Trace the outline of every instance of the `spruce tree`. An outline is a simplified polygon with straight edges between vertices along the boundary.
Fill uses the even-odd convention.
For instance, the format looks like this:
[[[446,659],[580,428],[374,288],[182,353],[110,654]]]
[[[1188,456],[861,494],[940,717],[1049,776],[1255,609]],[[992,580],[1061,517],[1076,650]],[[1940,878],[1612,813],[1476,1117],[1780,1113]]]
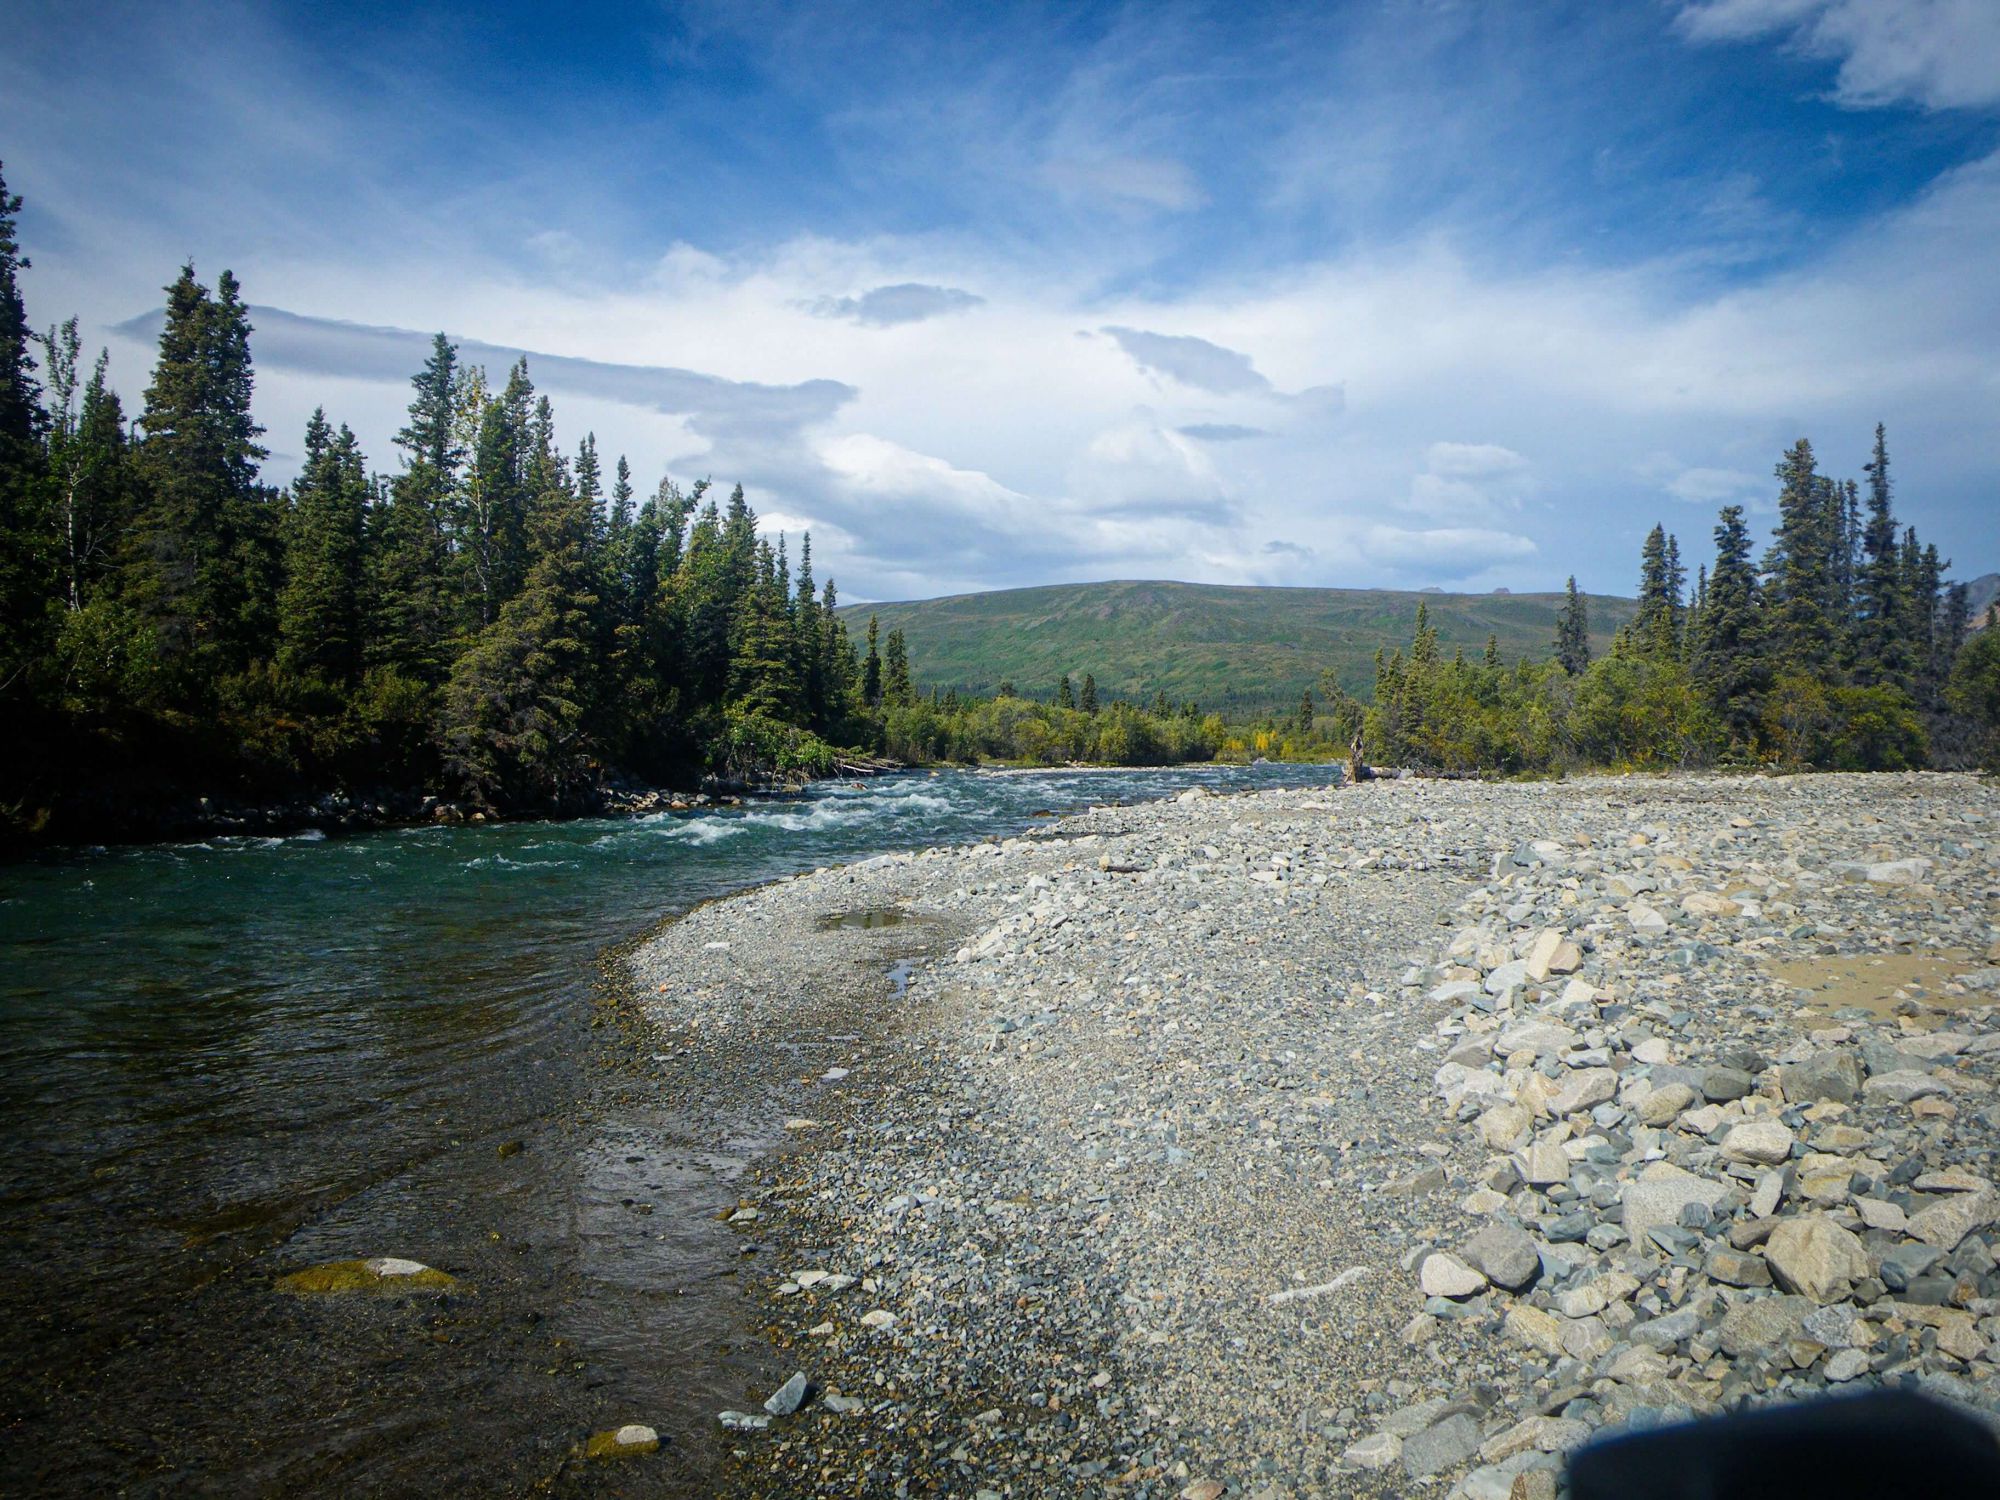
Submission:
[[[1892,486],[1884,426],[1877,424],[1872,457],[1866,467],[1868,496],[1855,589],[1854,667],[1857,681],[1864,685],[1887,685],[1909,690],[1913,687],[1915,662],[1905,634],[1908,612],[1898,530],[1892,507]]]
[[[481,388],[459,366],[457,349],[440,333],[423,368],[410,380],[413,391],[405,425],[393,438],[402,453],[403,469],[389,482],[384,502],[370,507],[365,526],[365,632],[368,664],[389,669],[417,683],[436,686],[446,673],[452,635],[462,614],[452,590],[450,538],[467,453],[461,435],[461,410]]]
[[[343,425],[336,436],[328,426],[323,408],[314,411],[305,434],[305,464],[292,490],[292,503],[283,528],[285,579],[278,601],[278,664],[283,672],[350,689],[359,679],[362,663],[362,558],[363,526],[369,491],[365,463],[353,434]]]
[[[904,632],[899,627],[890,631],[885,643],[884,654],[883,691],[886,698],[897,705],[907,705],[915,696]]]
[[[1621,649],[1636,656],[1665,659],[1676,654],[1676,627],[1679,608],[1678,590],[1674,574],[1678,567],[1677,547],[1672,547],[1662,525],[1656,524],[1643,545],[1637,612],[1622,633]]]
[[[529,468],[539,486],[525,507],[533,519],[523,545],[532,558],[521,584],[454,667],[446,699],[443,737],[447,768],[470,798],[489,805],[510,801],[562,806],[587,780],[593,663],[591,621],[596,605],[593,553],[595,520],[563,465],[555,459],[547,423],[537,423],[526,435],[533,451]]]
[[[1060,676],[1056,698],[1056,707],[1067,710],[1074,710],[1076,706],[1075,694],[1069,675],[1065,673]]]
[[[878,618],[871,613],[866,636],[866,653],[863,666],[862,689],[864,702],[871,708],[880,704],[883,696],[883,681],[882,664],[878,649]]]
[[[1774,471],[1781,483],[1778,527],[1767,564],[1772,598],[1772,646],[1782,667],[1823,678],[1838,655],[1838,623],[1826,612],[1831,564],[1827,518],[1828,487],[1821,483],[1811,443],[1802,437],[1789,449]]]
[[[1751,745],[1770,678],[1761,594],[1742,506],[1723,507],[1714,534],[1717,555],[1713,572],[1708,576],[1691,673],[1738,744]]]
[[[454,494],[449,528],[457,594],[464,602],[464,625],[474,631],[494,622],[501,607],[520,590],[528,565],[528,528],[532,501],[527,465],[535,445],[533,391],[525,359],[511,368],[507,384],[497,398],[487,398],[480,380],[470,393],[477,434],[469,456],[469,472]]]
[[[135,592],[153,618],[165,650],[192,665],[197,692],[221,672],[238,670],[269,640],[274,526],[256,471],[266,452],[256,441],[263,433],[251,415],[252,377],[248,317],[233,276],[225,270],[213,295],[196,281],[191,263],[171,286],[155,371],[140,422],[146,434],[138,455],[146,487],[145,509],[140,520]]]
[[[1097,690],[1093,674],[1086,672],[1079,700],[1079,706],[1082,712],[1093,715],[1098,712],[1098,703]]]
[[[1565,673],[1571,676],[1579,676],[1589,667],[1590,655],[1587,597],[1579,591],[1575,577],[1571,575],[1567,581],[1565,602],[1559,613],[1555,641],[1555,657]]]

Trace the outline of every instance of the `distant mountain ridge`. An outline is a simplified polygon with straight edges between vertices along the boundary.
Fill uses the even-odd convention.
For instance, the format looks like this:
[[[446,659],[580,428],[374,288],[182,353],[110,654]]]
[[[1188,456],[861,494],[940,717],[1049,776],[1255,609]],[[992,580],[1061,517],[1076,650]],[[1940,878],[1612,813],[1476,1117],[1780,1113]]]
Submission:
[[[1375,651],[1408,646],[1419,605],[1426,606],[1444,651],[1479,655],[1494,634],[1503,660],[1546,659],[1551,653],[1562,593],[1491,593],[1237,586],[1161,581],[1110,581],[994,591],[924,600],[850,606],[843,610],[857,639],[869,614],[878,616],[883,634],[900,627],[908,643],[913,677],[921,687],[989,694],[1006,681],[1028,696],[1049,697],[1061,675],[1094,674],[1101,698],[1149,699],[1158,692],[1228,712],[1290,711],[1328,669],[1349,693],[1364,694],[1373,686]],[[1594,650],[1607,651],[1614,633],[1637,609],[1631,598],[1591,595],[1588,602]]]

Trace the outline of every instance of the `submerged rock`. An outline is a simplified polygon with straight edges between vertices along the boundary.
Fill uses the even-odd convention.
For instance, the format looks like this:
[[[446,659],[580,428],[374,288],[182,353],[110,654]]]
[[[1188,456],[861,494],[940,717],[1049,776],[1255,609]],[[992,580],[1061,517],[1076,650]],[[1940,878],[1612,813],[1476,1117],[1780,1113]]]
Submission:
[[[428,1290],[446,1290],[458,1285],[455,1277],[420,1262],[396,1257],[377,1257],[369,1259],[337,1261],[311,1267],[278,1278],[277,1289],[288,1293],[306,1295],[365,1292],[392,1294]]]
[[[600,1431],[591,1435],[586,1441],[583,1452],[586,1459],[600,1461],[639,1456],[656,1452],[661,1444],[655,1428],[641,1424],[627,1424],[618,1428]]]

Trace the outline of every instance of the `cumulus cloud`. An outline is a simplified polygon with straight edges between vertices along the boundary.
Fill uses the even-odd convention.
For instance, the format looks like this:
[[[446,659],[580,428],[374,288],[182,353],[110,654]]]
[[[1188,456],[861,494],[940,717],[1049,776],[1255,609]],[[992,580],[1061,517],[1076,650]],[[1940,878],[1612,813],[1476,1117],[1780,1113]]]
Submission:
[[[1395,573],[1454,582],[1535,555],[1539,549],[1530,538],[1505,531],[1477,528],[1408,529],[1379,525],[1369,526],[1359,538],[1359,549],[1368,560]]]
[[[1989,106],[2000,101],[2000,7],[1991,0],[1704,0],[1684,6],[1676,18],[1680,30],[1693,41],[1743,41],[1781,32],[1811,55],[1841,59],[1834,98],[1852,108],[1911,102],[1933,109]]]
[[[858,296],[823,297],[812,303],[810,309],[817,317],[849,320],[867,326],[882,328],[921,321],[982,306],[986,299],[963,289],[912,282],[876,287]]]
[[[1083,507],[1098,512],[1129,512],[1176,517],[1219,526],[1236,520],[1238,509],[1226,493],[1222,478],[1206,454],[1178,433],[1147,420],[1133,420],[1102,432],[1092,439],[1071,470],[1071,492]]]
[[[1444,521],[1490,520],[1518,508],[1530,485],[1528,461],[1520,454],[1501,445],[1442,441],[1431,444],[1427,451],[1425,469],[1412,479],[1408,495],[1398,507],[1429,519]]]

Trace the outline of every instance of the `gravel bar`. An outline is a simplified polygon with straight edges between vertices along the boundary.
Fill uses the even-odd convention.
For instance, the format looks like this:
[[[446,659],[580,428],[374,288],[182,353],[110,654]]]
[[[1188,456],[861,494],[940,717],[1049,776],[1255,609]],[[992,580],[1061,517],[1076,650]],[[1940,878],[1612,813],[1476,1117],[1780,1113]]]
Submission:
[[[1599,1432],[1842,1388],[1914,1381],[1975,1410],[1992,1407],[2000,1309],[2000,1106],[2000,794],[1969,776],[1590,778],[1519,786],[1407,780],[1092,809],[1012,839],[821,870],[695,910],[634,956],[635,975],[668,1051],[695,1064],[754,1045],[798,1052],[781,1139],[755,1192],[724,1208],[764,1292],[775,1367],[804,1376],[717,1416],[735,1441],[726,1485],[745,1495],[1256,1497],[1420,1492],[1524,1500],[1553,1495],[1563,1452]]]

